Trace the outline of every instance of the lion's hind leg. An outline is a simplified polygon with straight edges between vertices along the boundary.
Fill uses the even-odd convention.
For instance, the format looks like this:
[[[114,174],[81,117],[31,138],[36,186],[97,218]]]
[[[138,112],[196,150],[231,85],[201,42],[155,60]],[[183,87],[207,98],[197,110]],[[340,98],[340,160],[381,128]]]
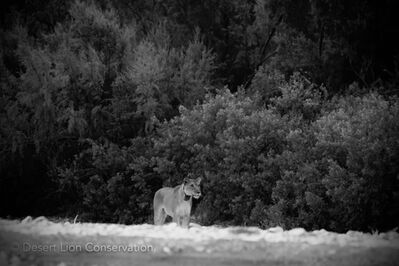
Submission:
[[[154,224],[156,225],[160,225],[164,224],[165,220],[167,215],[164,209],[165,208],[155,208],[154,211]]]

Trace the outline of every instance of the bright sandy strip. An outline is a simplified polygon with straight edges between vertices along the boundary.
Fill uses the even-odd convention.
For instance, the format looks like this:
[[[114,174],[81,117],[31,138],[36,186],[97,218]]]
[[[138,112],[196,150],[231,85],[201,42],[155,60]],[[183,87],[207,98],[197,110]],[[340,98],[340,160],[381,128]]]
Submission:
[[[156,226],[148,224],[134,225],[109,224],[97,223],[78,223],[74,224],[67,222],[52,222],[43,217],[39,217],[35,219],[28,217],[23,220],[10,220],[0,219],[0,230],[32,235],[59,235],[94,236],[113,236],[138,237],[160,239],[184,239],[196,242],[204,242],[216,240],[237,240],[253,242],[259,241],[274,242],[291,242],[306,243],[311,245],[316,244],[326,244],[358,246],[369,247],[399,247],[399,234],[393,231],[385,233],[373,234],[350,231],[345,234],[340,234],[323,230],[319,230],[308,232],[301,228],[297,228],[285,231],[280,227],[276,227],[263,230],[256,227],[231,227],[209,226],[202,226],[195,224],[190,224],[190,229],[179,228],[173,223],[161,226]]]

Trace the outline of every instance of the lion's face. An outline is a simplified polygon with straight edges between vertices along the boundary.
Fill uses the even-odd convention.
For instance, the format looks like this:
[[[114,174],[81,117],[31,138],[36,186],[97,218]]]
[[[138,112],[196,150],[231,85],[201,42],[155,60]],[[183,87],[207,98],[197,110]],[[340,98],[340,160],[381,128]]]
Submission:
[[[184,185],[183,190],[184,188],[184,193],[188,196],[192,196],[196,199],[197,199],[201,196],[201,192],[200,187],[201,178],[194,179],[186,178],[184,180]]]

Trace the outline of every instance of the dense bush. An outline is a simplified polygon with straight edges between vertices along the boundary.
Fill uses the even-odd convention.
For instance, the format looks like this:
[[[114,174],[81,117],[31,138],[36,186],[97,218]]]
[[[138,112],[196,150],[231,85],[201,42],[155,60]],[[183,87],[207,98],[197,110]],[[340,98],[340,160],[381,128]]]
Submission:
[[[146,140],[141,138],[136,138],[129,147],[123,147],[121,149],[118,145],[105,141],[95,142],[91,140],[86,140],[88,147],[77,156],[70,167],[59,170],[58,180],[59,184],[59,191],[58,196],[63,198],[67,215],[72,216],[77,214],[81,215],[80,219],[123,223],[136,223],[149,222],[148,218],[151,213],[152,199],[154,193],[163,183],[150,170],[152,166],[151,160],[147,159],[146,154],[150,154],[151,148]]]
[[[265,108],[258,108],[249,97],[237,97],[226,90],[212,98],[209,94],[204,104],[195,106],[192,111],[181,106],[181,115],[170,122],[164,123],[160,129],[160,137],[155,140],[155,147],[159,157],[158,161],[160,174],[169,176],[172,181],[174,176],[191,172],[195,175],[205,175],[204,190],[205,197],[198,208],[204,222],[209,223],[233,220],[237,223],[247,223],[254,203],[258,200],[270,202],[270,191],[274,178],[273,169],[267,169],[265,173],[258,170],[265,156],[271,156],[282,151],[284,140],[279,137],[288,129],[280,116]]]
[[[126,223],[151,222],[153,194],[161,187],[178,185],[188,175],[203,177],[203,197],[195,203],[194,219],[203,224],[242,224],[246,225],[321,228],[342,231],[350,229],[383,230],[399,226],[394,218],[399,216],[399,109],[398,92],[398,71],[393,56],[398,46],[389,36],[396,36],[388,26],[393,9],[386,2],[376,14],[370,1],[356,1],[357,5],[343,1],[278,1],[274,0],[242,1],[213,0],[199,1],[77,1],[58,0],[33,3],[31,10],[9,8],[10,14],[1,19],[0,52],[0,216],[51,215],[79,216],[81,220]]]
[[[48,209],[49,213],[54,214],[69,207],[68,214],[75,212],[84,212],[93,219],[124,222],[143,221],[148,213],[149,206],[144,208],[141,201],[135,198],[130,201],[130,206],[140,203],[141,208],[125,208],[128,197],[115,188],[125,183],[126,189],[134,187],[135,182],[145,184],[138,177],[138,169],[134,168],[134,173],[129,172],[133,161],[145,168],[139,161],[148,151],[139,152],[132,148],[135,154],[123,153],[124,149],[132,143],[150,142],[148,137],[153,131],[158,119],[169,119],[177,113],[178,104],[183,104],[189,107],[203,99],[207,89],[211,84],[211,78],[214,68],[214,55],[204,45],[198,32],[194,32],[185,45],[173,46],[164,23],[155,23],[146,36],[138,36],[134,23],[123,24],[113,8],[102,10],[97,5],[75,2],[68,11],[71,18],[56,26],[53,32],[44,34],[37,38],[31,38],[24,28],[19,27],[6,32],[1,42],[5,52],[1,54],[1,89],[1,141],[2,147],[1,154],[2,188],[12,188],[1,192],[3,204],[12,191],[21,190],[21,195],[15,198],[17,202],[11,206],[25,206],[15,213],[9,206],[0,209],[19,215],[34,209],[40,215],[41,208],[36,209],[37,198],[41,198],[41,204],[51,201],[55,205]],[[23,165],[26,157],[39,166],[33,177],[29,174],[30,168]],[[34,200],[25,202],[25,194],[30,194],[30,189],[34,190]],[[141,190],[142,185],[137,185],[135,193],[146,197]],[[115,210],[116,202],[125,202],[120,211]],[[96,157],[100,150],[105,158],[116,160],[109,161]],[[137,212],[134,217],[123,212],[129,209]],[[111,198],[110,205],[102,204]],[[15,172],[15,168],[23,171]],[[119,195],[121,199],[113,199]]]
[[[324,114],[315,124],[315,133],[316,139],[315,152],[323,157],[326,170],[326,174],[321,181],[326,190],[326,194],[331,204],[331,227],[342,230],[349,227],[360,228],[364,230],[372,228],[380,228],[387,224],[387,221],[393,221],[398,209],[398,165],[399,107],[396,99],[385,100],[377,94],[372,93],[361,97],[354,97],[350,96],[339,100],[334,109]]]
[[[156,139],[154,148],[158,151],[157,171],[171,180],[177,175],[190,172],[204,176],[204,196],[196,211],[203,223],[214,223],[253,224],[263,226],[279,225],[287,228],[302,226],[311,229],[322,227],[340,231],[350,228],[365,230],[394,227],[395,223],[393,217],[397,216],[398,196],[397,164],[399,155],[398,134],[399,119],[398,106],[396,99],[386,100],[374,93],[356,97],[350,96],[329,100],[323,97],[325,90],[310,83],[297,74],[280,87],[281,95],[272,99],[269,106],[258,106],[255,99],[238,94],[234,95],[225,90],[214,96],[209,95],[204,103],[189,110],[182,107],[180,116],[162,125],[159,130],[161,136]]]
[[[240,93],[232,94],[226,89],[219,91],[214,95],[208,94],[202,104],[197,104],[191,109],[180,106],[180,115],[171,120],[162,123],[156,122],[156,134],[149,139],[137,138],[131,144],[121,148],[111,143],[93,143],[74,160],[73,167],[60,172],[61,182],[64,192],[67,187],[76,192],[80,210],[91,219],[124,222],[144,222],[151,217],[151,201],[154,191],[163,185],[177,185],[186,175],[203,176],[203,196],[196,209],[194,217],[203,224],[221,223],[255,225],[264,227],[280,225],[286,228],[301,226],[309,229],[324,228],[340,231],[350,228],[364,230],[394,227],[399,203],[398,170],[399,107],[395,98],[387,100],[375,93],[326,99],[324,88],[315,86],[297,74],[279,87],[280,95],[271,99],[269,106],[259,105],[259,96],[250,96]]]

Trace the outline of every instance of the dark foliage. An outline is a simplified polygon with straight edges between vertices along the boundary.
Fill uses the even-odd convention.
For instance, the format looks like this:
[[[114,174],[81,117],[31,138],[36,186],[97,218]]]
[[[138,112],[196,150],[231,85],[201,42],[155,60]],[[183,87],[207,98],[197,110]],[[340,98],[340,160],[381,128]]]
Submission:
[[[0,89],[0,216],[46,215],[73,216],[79,214],[81,220],[126,223],[151,222],[153,194],[161,187],[178,185],[186,175],[203,176],[203,198],[196,202],[194,218],[202,224],[241,224],[265,227],[278,225],[288,228],[300,226],[309,229],[324,228],[339,231],[351,230],[387,230],[399,225],[394,218],[399,216],[399,149],[398,52],[395,1],[350,1],[229,1],[225,0],[139,1],[22,1],[8,2],[1,12]]]

